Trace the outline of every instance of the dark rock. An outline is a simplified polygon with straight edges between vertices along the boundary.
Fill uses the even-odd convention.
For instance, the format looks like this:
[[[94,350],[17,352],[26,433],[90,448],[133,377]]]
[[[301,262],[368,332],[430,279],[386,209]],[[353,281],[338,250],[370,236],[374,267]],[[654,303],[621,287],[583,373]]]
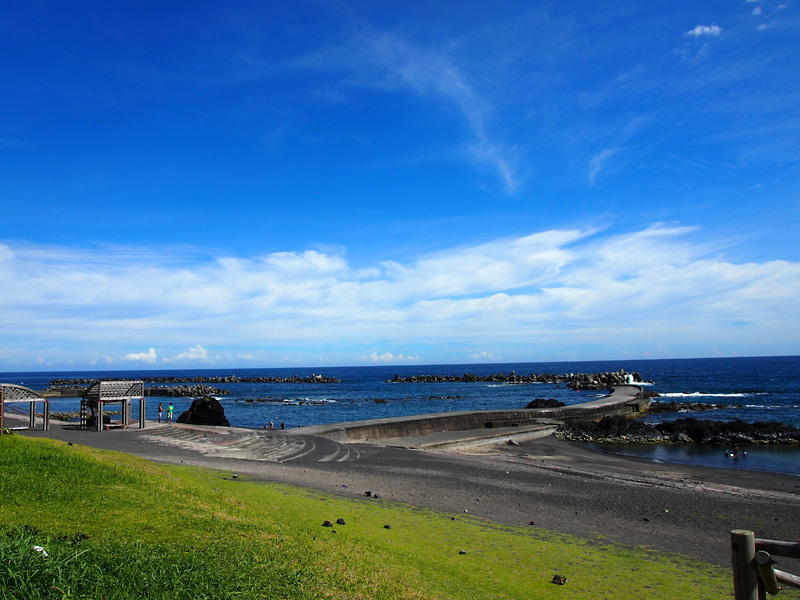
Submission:
[[[390,529],[393,527],[389,524],[385,524],[387,525],[384,525],[384,529]]]
[[[225,416],[223,407],[217,399],[206,395],[205,397],[194,400],[189,409],[180,415],[177,419],[177,423],[182,423],[200,425],[223,426],[229,427],[230,424]]]
[[[557,574],[552,577],[552,583],[560,585],[564,585],[567,581],[567,577],[562,576],[561,576]]]
[[[338,518],[336,522],[337,524],[341,525],[345,525],[345,520],[342,518]]]
[[[333,527],[333,523],[329,520],[325,520],[322,525],[324,527]]]
[[[580,441],[646,443],[663,442],[682,443],[730,444],[800,444],[800,429],[783,423],[773,422],[748,423],[739,419],[727,422],[702,419],[688,418],[651,425],[632,419],[620,416],[605,417],[597,422],[576,422],[563,425],[556,434],[559,437]]]
[[[524,408],[531,409],[552,408],[556,408],[566,406],[566,404],[553,398],[548,399],[538,398],[528,403],[528,405]]]

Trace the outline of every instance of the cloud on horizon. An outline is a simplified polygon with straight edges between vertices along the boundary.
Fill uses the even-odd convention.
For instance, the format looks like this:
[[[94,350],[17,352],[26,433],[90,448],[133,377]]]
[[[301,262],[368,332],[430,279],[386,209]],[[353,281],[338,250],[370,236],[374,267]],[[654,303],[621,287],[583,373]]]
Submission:
[[[710,348],[758,347],[797,350],[796,331],[800,329],[800,308],[795,299],[800,285],[800,264],[787,261],[735,263],[724,260],[720,247],[691,241],[702,233],[691,227],[657,224],[630,231],[552,230],[414,257],[402,262],[377,260],[366,269],[353,269],[343,254],[314,251],[283,252],[253,257],[209,257],[188,263],[164,248],[73,248],[0,244],[0,276],[11,293],[0,296],[0,329],[5,332],[0,364],[31,364],[59,353],[89,361],[113,355],[135,362],[157,363],[157,352],[175,355],[160,362],[215,363],[225,357],[256,355],[262,361],[270,360],[269,348],[293,359],[308,358],[349,347],[338,361],[398,362],[439,360],[443,348],[463,348],[457,356],[464,361],[489,346],[510,359],[509,346],[531,354],[546,348],[611,347],[636,351],[636,347],[678,344],[701,356]],[[135,346],[151,348],[148,352],[130,351]],[[417,349],[423,347],[437,354],[426,356]]]

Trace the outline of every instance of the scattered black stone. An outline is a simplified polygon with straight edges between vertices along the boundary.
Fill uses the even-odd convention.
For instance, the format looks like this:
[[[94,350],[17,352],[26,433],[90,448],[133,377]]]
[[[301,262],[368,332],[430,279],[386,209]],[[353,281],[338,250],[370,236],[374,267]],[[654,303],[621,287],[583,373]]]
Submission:
[[[344,525],[346,524],[344,519],[342,518],[338,518],[336,522],[336,523],[340,525]]]
[[[567,577],[562,576],[561,576],[557,574],[552,577],[552,583],[560,585],[564,585],[567,581]]]
[[[566,403],[557,400],[553,398],[545,399],[541,398],[537,398],[527,404],[525,408],[530,409],[556,408],[566,406]]]
[[[329,520],[325,520],[322,525],[324,527],[333,527],[333,523]]]
[[[387,525],[384,525],[384,529],[390,529],[393,527],[389,524],[385,524]]]
[[[194,400],[189,409],[180,415],[177,419],[177,423],[182,423],[200,425],[223,426],[229,427],[230,424],[225,416],[223,407],[217,399],[209,396],[206,396],[202,398]]]
[[[370,491],[366,491],[364,494],[365,496],[370,497],[372,496],[372,492]]]
[[[595,422],[577,422],[561,425],[555,436],[577,441],[627,443],[675,443],[734,444],[800,444],[800,429],[784,423],[772,422],[762,422],[750,423],[737,419],[729,422],[688,418],[652,425],[621,416],[610,416]]]
[[[458,551],[460,555],[465,555],[466,553],[466,551],[462,549]]]

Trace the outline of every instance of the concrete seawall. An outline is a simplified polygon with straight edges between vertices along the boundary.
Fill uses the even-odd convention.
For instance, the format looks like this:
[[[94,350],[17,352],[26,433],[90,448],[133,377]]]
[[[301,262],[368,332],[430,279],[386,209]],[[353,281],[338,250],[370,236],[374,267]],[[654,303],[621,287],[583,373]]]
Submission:
[[[304,427],[298,430],[305,434],[315,435],[342,442],[370,441],[403,438],[419,438],[425,436],[470,432],[470,437],[485,439],[493,437],[509,437],[509,431],[530,437],[540,432],[542,436],[551,434],[561,422],[585,420],[598,420],[605,416],[617,415],[634,416],[644,410],[650,402],[643,397],[641,386],[625,385],[614,388],[609,396],[590,402],[556,408],[450,412],[382,419],[378,419]]]

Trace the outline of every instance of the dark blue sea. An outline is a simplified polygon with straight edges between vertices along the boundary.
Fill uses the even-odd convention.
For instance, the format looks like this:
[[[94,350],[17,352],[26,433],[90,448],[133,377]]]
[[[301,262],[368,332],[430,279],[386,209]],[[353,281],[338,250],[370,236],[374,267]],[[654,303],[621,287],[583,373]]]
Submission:
[[[450,411],[523,408],[534,398],[555,398],[569,404],[585,402],[605,394],[601,392],[573,391],[563,385],[545,384],[437,383],[389,383],[395,374],[402,377],[416,374],[489,375],[494,374],[591,373],[623,370],[640,373],[650,389],[659,393],[665,401],[729,404],[728,409],[649,416],[643,420],[653,422],[692,416],[699,419],[761,421],[777,421],[800,427],[800,357],[779,357],[690,359],[449,365],[239,369],[1,373],[0,381],[42,390],[56,378],[141,378],[153,376],[222,376],[255,377],[259,376],[304,377],[316,374],[338,378],[342,382],[327,384],[284,383],[252,383],[218,384],[214,386],[231,391],[230,395],[218,396],[232,426],[262,428],[270,421],[290,427]],[[749,449],[747,458],[734,460],[726,458],[722,448],[711,446],[620,446],[604,449],[659,461],[774,471],[800,476],[800,447],[781,448],[755,447]],[[78,407],[78,398],[51,400],[51,411],[75,411]],[[159,398],[153,397],[147,401],[147,418],[156,420]],[[172,398],[177,414],[189,407],[191,398]]]

